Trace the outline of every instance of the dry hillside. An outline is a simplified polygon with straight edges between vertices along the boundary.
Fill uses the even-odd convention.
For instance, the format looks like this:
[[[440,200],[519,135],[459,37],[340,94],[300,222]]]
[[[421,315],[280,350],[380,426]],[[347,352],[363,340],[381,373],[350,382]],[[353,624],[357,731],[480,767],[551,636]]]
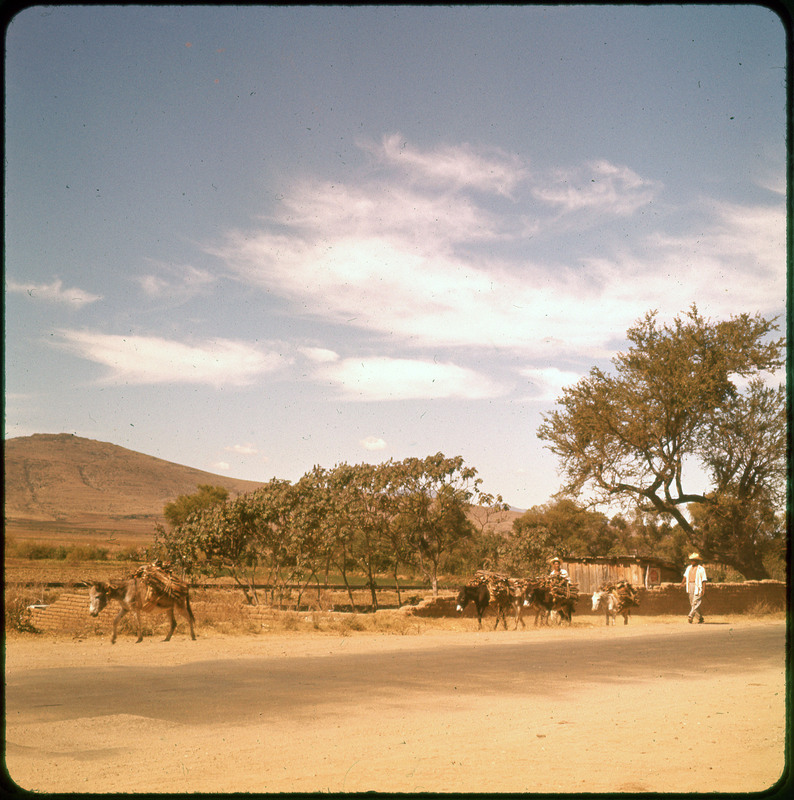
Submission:
[[[38,434],[6,440],[4,450],[6,524],[12,529],[21,525],[96,528],[107,530],[137,530],[151,532],[156,521],[163,521],[163,506],[180,495],[194,493],[199,483],[223,486],[233,495],[255,489],[258,483],[225,477],[173,463],[114,445],[67,434]]]

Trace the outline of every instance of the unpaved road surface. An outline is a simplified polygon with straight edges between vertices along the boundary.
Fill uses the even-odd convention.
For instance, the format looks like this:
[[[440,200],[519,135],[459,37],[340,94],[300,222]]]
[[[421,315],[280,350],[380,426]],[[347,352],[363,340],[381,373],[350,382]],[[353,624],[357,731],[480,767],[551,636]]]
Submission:
[[[785,771],[785,621],[738,621],[696,626],[645,621],[642,625],[503,632],[338,636],[311,635],[211,636],[192,642],[183,637],[164,643],[148,639],[138,645],[125,638],[112,647],[104,640],[10,640],[6,652],[6,770],[23,789],[48,792],[298,792],[310,791],[485,792],[750,792],[770,788]]]

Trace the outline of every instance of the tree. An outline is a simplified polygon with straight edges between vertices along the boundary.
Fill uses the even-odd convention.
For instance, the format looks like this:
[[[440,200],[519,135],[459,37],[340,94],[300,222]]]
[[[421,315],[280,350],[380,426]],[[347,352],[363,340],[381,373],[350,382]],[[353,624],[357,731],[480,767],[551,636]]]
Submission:
[[[170,525],[175,528],[186,521],[191,514],[209,507],[225,503],[228,498],[228,490],[222,487],[203,484],[197,487],[199,491],[190,495],[181,495],[164,507],[163,513]]]
[[[411,458],[399,463],[400,473],[392,488],[396,490],[398,522],[406,533],[406,539],[417,565],[430,583],[435,596],[438,592],[438,575],[442,560],[450,551],[473,534],[474,528],[466,513],[471,501],[480,495],[479,488],[481,480],[476,478],[476,469],[465,466],[462,456],[447,458],[441,452],[423,459]]]
[[[749,578],[766,578],[757,539],[757,522],[781,498],[784,487],[786,426],[784,389],[765,389],[759,373],[775,371],[784,364],[785,340],[771,338],[777,321],[745,314],[714,322],[702,318],[694,304],[684,317],[677,317],[671,325],[659,325],[653,311],[628,330],[629,350],[613,358],[614,376],[595,368],[575,386],[564,389],[558,409],[545,416],[537,434],[560,459],[567,480],[560,492],[575,495],[589,489],[595,502],[606,502],[630,498],[642,508],[672,518],[705,558],[729,564]],[[711,509],[732,508],[721,536],[706,535],[689,520],[690,507]],[[711,486],[705,491],[697,489],[697,468],[708,477]]]
[[[568,498],[559,498],[544,505],[532,507],[513,522],[513,535],[503,546],[503,558],[512,570],[519,572],[531,571],[536,573],[547,569],[549,558],[554,555],[579,557],[609,554],[619,548],[622,530],[602,513],[588,509]]]
[[[564,548],[555,546],[553,535],[545,525],[540,517],[530,510],[514,521],[512,535],[504,540],[500,548],[500,563],[512,574],[534,576],[547,573],[549,560],[554,554],[563,552]]]
[[[180,567],[185,574],[218,574],[223,569],[227,570],[242,590],[249,605],[257,602],[255,586],[255,575],[258,558],[258,549],[256,521],[248,509],[244,496],[230,502],[215,504],[195,511],[182,523],[168,530],[157,525],[155,545],[165,551],[166,558]]]
[[[353,611],[357,611],[353,591],[347,575],[354,562],[351,554],[354,549],[354,532],[343,493],[353,474],[342,465],[338,465],[331,470],[316,466],[302,477],[299,483],[304,520],[311,526],[313,536],[317,546],[316,556],[324,562],[326,584],[331,565],[339,570],[347,591]]]
[[[240,516],[247,524],[252,536],[252,557],[267,568],[266,582],[271,586],[271,603],[277,591],[281,602],[287,594],[287,584],[300,576],[297,555],[300,551],[302,530],[292,522],[299,500],[296,487],[287,480],[273,478],[266,484],[239,498]]]

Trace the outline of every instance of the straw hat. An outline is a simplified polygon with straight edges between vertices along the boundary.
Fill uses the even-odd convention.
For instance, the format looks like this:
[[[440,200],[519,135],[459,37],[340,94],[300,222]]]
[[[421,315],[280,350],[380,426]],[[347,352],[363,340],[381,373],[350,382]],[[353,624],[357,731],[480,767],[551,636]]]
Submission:
[[[700,556],[697,552],[693,552],[688,557],[690,561],[702,561],[701,557]]]
[[[549,563],[552,563],[557,562],[561,563],[561,562],[560,558],[555,556],[551,558]]]

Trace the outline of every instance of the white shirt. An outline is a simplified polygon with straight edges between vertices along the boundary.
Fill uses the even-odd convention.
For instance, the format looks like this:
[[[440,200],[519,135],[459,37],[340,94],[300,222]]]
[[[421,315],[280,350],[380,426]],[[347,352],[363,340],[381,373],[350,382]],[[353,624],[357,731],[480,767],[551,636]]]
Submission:
[[[553,577],[556,573],[557,574],[569,581],[569,576],[568,571],[563,568],[558,569],[560,570],[551,570],[553,571],[549,574]]]
[[[687,566],[684,575],[684,579],[686,582],[686,588],[689,592],[693,584],[697,594],[703,593],[703,583],[707,581],[705,569],[701,564],[695,565],[691,564]]]

